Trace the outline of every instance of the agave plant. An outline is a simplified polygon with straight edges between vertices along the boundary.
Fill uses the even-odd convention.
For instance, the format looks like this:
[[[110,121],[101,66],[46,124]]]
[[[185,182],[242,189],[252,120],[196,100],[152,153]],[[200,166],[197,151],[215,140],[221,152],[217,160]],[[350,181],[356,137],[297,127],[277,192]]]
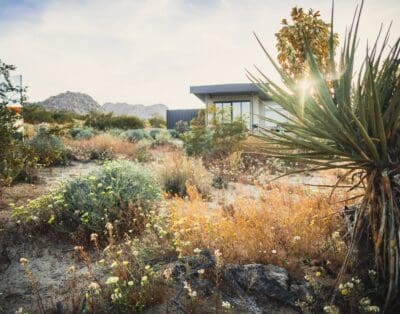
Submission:
[[[269,108],[285,118],[285,123],[264,117],[263,118],[276,124],[285,131],[280,133],[264,131],[260,136],[264,141],[260,149],[272,156],[308,164],[308,171],[339,168],[346,169],[346,174],[341,178],[352,178],[352,189],[363,187],[360,205],[356,210],[352,241],[338,279],[344,274],[352,253],[360,238],[362,232],[367,232],[373,244],[373,251],[380,280],[385,289],[386,306],[390,305],[399,292],[400,258],[400,83],[400,39],[397,39],[392,47],[388,48],[389,29],[382,41],[379,35],[374,45],[368,48],[362,65],[355,75],[354,66],[358,29],[362,7],[362,3],[360,9],[356,9],[353,21],[346,35],[342,50],[336,63],[333,48],[333,8],[332,13],[330,44],[330,76],[323,75],[309,46],[306,37],[308,72],[308,81],[294,81],[276,64],[257,36],[256,37],[266,55],[280,75],[284,86],[279,86],[257,68],[258,74],[248,73],[248,77],[264,92],[270,96],[284,111]]]

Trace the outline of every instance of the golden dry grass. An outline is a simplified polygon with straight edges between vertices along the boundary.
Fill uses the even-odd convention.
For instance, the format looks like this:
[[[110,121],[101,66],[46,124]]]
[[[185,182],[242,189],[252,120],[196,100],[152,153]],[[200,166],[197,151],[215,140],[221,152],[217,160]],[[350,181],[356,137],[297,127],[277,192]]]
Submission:
[[[105,155],[113,157],[125,157],[131,159],[135,159],[136,147],[134,143],[128,142],[116,137],[104,133],[95,136],[89,139],[82,139],[78,140],[66,139],[64,140],[65,144],[69,146],[74,150],[81,151],[79,152],[86,153],[95,152],[100,155]]]
[[[236,263],[256,262],[277,264],[294,269],[302,261],[307,258],[311,259],[328,260],[338,266],[344,257],[345,245],[338,235],[338,231],[344,223],[337,210],[344,204],[331,205],[328,201],[329,194],[283,183],[274,183],[265,187],[261,198],[257,200],[253,199],[237,197],[233,205],[217,209],[211,209],[208,203],[203,201],[201,197],[193,188],[189,189],[189,199],[175,198],[169,202],[170,218],[170,227],[176,238],[176,244],[181,254],[186,255],[192,254],[195,248],[219,249],[226,261]],[[332,200],[333,204],[339,200],[339,195],[333,195]]]

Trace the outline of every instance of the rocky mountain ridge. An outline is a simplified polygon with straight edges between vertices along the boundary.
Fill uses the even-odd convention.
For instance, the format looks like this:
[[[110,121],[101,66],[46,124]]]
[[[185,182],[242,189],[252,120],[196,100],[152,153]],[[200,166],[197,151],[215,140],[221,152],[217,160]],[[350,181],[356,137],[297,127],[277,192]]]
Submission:
[[[133,105],[125,103],[105,103],[102,107],[105,112],[112,112],[116,115],[131,115],[136,116],[143,119],[148,119],[154,116],[159,116],[165,119],[166,117],[166,112],[168,108],[165,104],[158,104],[150,105],[146,106],[141,104]]]
[[[145,106],[146,105],[138,104],[134,105],[126,103],[115,103],[107,102],[102,106],[90,96],[84,93],[67,91],[54,96],[52,96],[42,101],[35,103],[42,106],[47,109],[71,111],[80,114],[87,114],[92,111],[111,112],[117,115],[121,115],[136,116],[142,119],[148,119],[155,116],[166,118],[166,110],[169,108],[163,104],[157,104]]]

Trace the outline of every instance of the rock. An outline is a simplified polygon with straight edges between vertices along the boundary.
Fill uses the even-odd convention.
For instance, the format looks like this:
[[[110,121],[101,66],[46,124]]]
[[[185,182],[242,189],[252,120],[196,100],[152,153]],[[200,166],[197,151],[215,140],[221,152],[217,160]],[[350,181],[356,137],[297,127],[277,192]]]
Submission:
[[[239,290],[239,293],[244,293],[255,297],[258,304],[276,302],[283,304],[293,306],[298,298],[297,294],[289,290],[289,276],[287,270],[278,266],[257,264],[242,265],[244,266],[235,265],[227,267],[224,274],[229,284],[233,286],[237,285],[235,290]]]
[[[50,97],[45,100],[38,103],[37,104],[47,109],[58,110],[64,110],[74,112],[80,114],[87,114],[93,111],[103,111],[102,107],[90,96],[86,94],[77,92],[72,92],[69,91]]]

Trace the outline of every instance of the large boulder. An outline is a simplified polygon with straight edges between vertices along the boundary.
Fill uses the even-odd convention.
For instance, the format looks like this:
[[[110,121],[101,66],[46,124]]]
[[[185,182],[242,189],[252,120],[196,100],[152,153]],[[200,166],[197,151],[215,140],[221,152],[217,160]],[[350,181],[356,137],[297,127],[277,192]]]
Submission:
[[[226,268],[224,274],[225,279],[234,289],[239,295],[244,294],[253,296],[256,300],[257,304],[278,303],[295,307],[295,302],[299,299],[299,295],[293,291],[290,290],[290,282],[289,275],[286,269],[273,265],[249,264],[247,265],[231,265]]]

